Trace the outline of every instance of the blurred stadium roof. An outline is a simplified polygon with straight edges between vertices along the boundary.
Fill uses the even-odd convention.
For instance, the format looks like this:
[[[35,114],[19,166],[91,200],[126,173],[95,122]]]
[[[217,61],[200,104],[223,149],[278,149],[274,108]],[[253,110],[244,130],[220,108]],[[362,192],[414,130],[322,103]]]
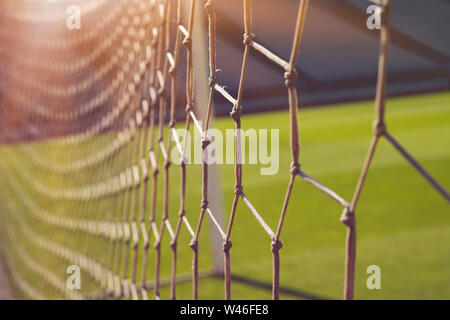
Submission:
[[[7,132],[19,132],[21,138],[30,139],[32,135],[34,114],[22,111],[42,106],[53,109],[76,108],[90,101],[111,84],[113,73],[100,78],[88,91],[83,91],[68,98],[47,95],[41,90],[25,90],[21,79],[37,79],[48,87],[62,87],[66,84],[91,78],[94,71],[112,58],[113,52],[107,50],[92,64],[76,73],[43,72],[39,63],[32,68],[22,61],[23,55],[39,59],[44,58],[60,64],[75,60],[90,53],[92,46],[104,41],[103,35],[98,33],[88,45],[71,50],[44,50],[30,39],[70,39],[78,37],[78,33],[66,28],[65,23],[48,25],[22,21],[21,14],[28,12],[65,12],[65,8],[61,3],[0,1],[0,128]],[[306,106],[373,98],[375,93],[379,47],[379,31],[366,28],[368,0],[311,0],[297,66],[299,77],[297,84],[300,94],[300,107]],[[388,66],[388,95],[395,95],[450,90],[450,0],[392,0],[391,37],[391,47]],[[217,74],[217,81],[236,97],[243,54],[243,0],[217,0],[217,67],[222,71]],[[257,42],[267,47],[281,57],[288,58],[290,53],[299,0],[253,0],[254,31]],[[288,108],[287,94],[283,77],[284,71],[270,62],[255,51],[251,49],[243,103],[245,113]],[[87,126],[92,126],[103,113],[109,112],[109,108],[100,108],[95,117],[88,112],[74,128],[82,130]],[[218,93],[215,97],[216,115],[227,115],[232,108]],[[64,122],[57,122],[47,128],[47,135],[72,134]],[[184,118],[185,88],[179,85],[177,105],[179,118]],[[89,31],[97,22],[97,16],[83,18],[83,30]],[[26,103],[17,97],[31,96],[34,105],[25,107]],[[180,64],[179,79],[185,79],[185,68]],[[114,97],[109,97],[104,106],[115,103]],[[0,142],[6,140],[0,132]],[[17,16],[10,17],[11,9]],[[116,28],[114,23],[107,28]],[[185,57],[180,57],[180,61],[185,61]]]
[[[300,74],[298,85],[300,92],[300,104],[304,106],[335,102],[374,98],[375,90],[379,45],[379,30],[369,30],[366,26],[368,15],[365,10],[373,3],[366,0],[313,0],[310,4],[297,67]],[[391,46],[388,66],[388,95],[396,95],[445,90],[449,90],[450,70],[450,0],[393,0],[391,20]],[[254,30],[256,40],[282,57],[289,57],[299,0],[282,0],[272,1],[254,1]],[[218,67],[223,71],[218,74],[219,82],[224,85],[238,83],[242,54],[243,13],[242,0],[217,1],[218,11]],[[249,64],[246,86],[244,105],[247,112],[287,108],[287,98],[283,77],[283,70],[267,62],[265,58],[253,51]],[[218,103],[217,108],[219,114],[228,113],[229,105]],[[235,94],[238,87],[229,86],[228,90]]]

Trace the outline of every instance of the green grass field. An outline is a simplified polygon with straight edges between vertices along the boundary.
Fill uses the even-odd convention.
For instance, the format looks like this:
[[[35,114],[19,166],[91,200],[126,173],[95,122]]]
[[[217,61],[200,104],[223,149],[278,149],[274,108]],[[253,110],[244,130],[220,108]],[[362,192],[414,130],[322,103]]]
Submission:
[[[382,140],[377,150],[357,212],[358,237],[356,291],[356,299],[450,299],[450,209],[448,203],[420,177],[386,140]],[[339,221],[341,207],[299,178],[296,183],[282,236],[284,246],[281,252],[281,285],[327,298],[341,298],[343,289],[345,228]],[[303,170],[331,188],[347,199],[351,199],[359,175],[372,133],[373,105],[372,101],[332,106],[316,109],[300,110],[299,116],[301,135],[301,161]],[[450,185],[450,93],[390,99],[388,103],[387,120],[389,131],[446,187]],[[243,128],[280,128],[280,170],[277,176],[260,176],[258,166],[245,165],[244,170],[244,190],[272,228],[276,228],[288,179],[290,159],[289,155],[288,112],[243,116]],[[245,205],[240,203],[233,233],[232,264],[234,273],[267,282],[271,280],[271,263],[270,241]],[[233,166],[221,166],[221,178],[227,213],[230,209],[233,195]],[[270,293],[239,284],[232,284],[232,297],[241,299],[270,298]],[[371,264],[379,265],[382,273],[382,290],[369,290],[366,286],[366,268]],[[201,298],[223,298],[222,281],[202,280],[201,285]],[[228,119],[219,119],[215,126],[221,129],[230,128],[232,122]],[[186,291],[190,294],[190,284],[186,284]]]
[[[358,237],[355,299],[450,299],[450,209],[448,203],[428,185],[386,140],[381,140],[356,212]],[[297,179],[282,235],[284,246],[281,251],[281,285],[323,298],[338,299],[342,297],[344,273],[344,245],[346,229],[339,221],[342,207],[302,180]],[[372,136],[373,101],[299,110],[301,149],[300,157],[303,170],[347,199],[351,199]],[[446,187],[450,188],[450,92],[389,99],[387,106],[387,124],[389,130],[420,163]],[[245,165],[243,183],[246,194],[272,228],[276,227],[289,177],[290,166],[288,115],[287,111],[242,116],[243,128],[280,129],[280,171],[275,176],[261,176],[259,165]],[[232,234],[232,273],[270,284],[272,271],[272,255],[270,249],[270,240],[242,201],[238,207],[235,225]],[[200,195],[200,167],[193,165],[188,167],[188,193],[187,216],[194,223],[199,213]],[[220,172],[225,208],[228,216],[234,193],[234,166],[221,165]],[[232,282],[232,299],[269,299],[272,292],[239,283]],[[208,278],[200,280],[200,299],[223,299],[223,280]],[[178,210],[179,188],[179,170],[172,168],[170,203],[171,222],[175,223]],[[190,272],[191,256],[187,231],[181,233],[179,267],[180,273]],[[381,290],[369,290],[366,286],[366,267],[377,264],[381,269]],[[202,230],[200,265],[205,270],[211,265],[208,229]],[[170,275],[170,252],[166,238],[163,253],[162,276]],[[177,291],[180,298],[191,298],[192,283],[179,284]],[[218,129],[234,128],[231,119],[217,119],[215,125]],[[162,290],[162,299],[170,298],[168,287]],[[66,265],[54,267],[63,277]],[[101,247],[91,248],[87,245],[88,252],[101,252]],[[63,231],[54,234],[55,239],[63,239]],[[297,297],[281,294],[282,299],[292,299]],[[149,279],[154,272],[151,264]],[[157,210],[161,213],[161,202]]]

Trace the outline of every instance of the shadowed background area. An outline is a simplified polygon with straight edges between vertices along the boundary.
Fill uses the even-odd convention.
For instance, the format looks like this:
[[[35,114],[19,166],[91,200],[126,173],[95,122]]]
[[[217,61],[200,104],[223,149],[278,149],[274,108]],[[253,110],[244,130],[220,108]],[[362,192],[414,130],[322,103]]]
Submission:
[[[0,56],[0,123],[2,128],[10,128],[10,134],[17,127],[28,123],[31,131],[34,124],[29,115],[21,111],[25,102],[15,92],[28,90],[30,98],[39,106],[56,110],[73,103],[74,108],[81,103],[90,102],[95,94],[105,89],[118,72],[116,67],[110,69],[103,78],[93,84],[88,94],[73,95],[68,98],[55,94],[50,101],[33,79],[39,78],[39,82],[69,86],[72,80],[82,81],[90,78],[95,65],[100,66],[113,52],[106,50],[93,61],[89,68],[82,68],[68,78],[61,78],[56,71],[50,71],[40,64],[39,60],[53,60],[56,67],[85,55],[103,38],[96,34],[87,45],[75,47],[70,51],[53,50],[40,45],[38,39],[65,38],[68,42],[83,35],[83,30],[67,30],[64,25],[55,28],[55,24],[37,24],[11,16],[10,12],[25,12],[31,16],[37,12],[54,18],[65,14],[64,4],[53,3],[2,1],[3,9],[0,13],[0,35],[1,39]],[[311,1],[302,42],[301,56],[297,64],[300,75],[297,86],[301,93],[300,102],[302,107],[373,98],[376,81],[379,30],[369,30],[366,26],[368,1],[352,0],[317,0]],[[450,2],[446,0],[430,0],[425,3],[420,0],[397,0],[392,3],[392,21],[390,58],[388,68],[388,95],[393,96],[424,92],[445,91],[450,89],[450,43],[447,36],[450,31]],[[218,76],[219,82],[225,84],[232,94],[236,93],[242,55],[243,12],[241,0],[217,1],[217,40]],[[289,54],[295,24],[297,0],[278,0],[275,5],[272,1],[258,1],[254,8],[254,33],[261,44],[268,45],[281,57]],[[278,67],[267,63],[259,53],[252,51],[249,62],[250,72],[247,77],[246,94],[244,98],[245,112],[260,112],[288,108],[282,76]],[[94,26],[101,15],[111,13],[116,6],[106,4],[101,13],[83,15],[84,30]],[[217,115],[228,115],[230,108],[219,95],[215,110]],[[66,127],[58,124],[46,129],[50,135],[68,134]],[[82,130],[96,122],[91,112],[86,114],[78,128]],[[184,104],[184,90],[179,88],[180,106]],[[115,26],[109,23],[104,31],[111,33]],[[18,129],[23,138],[28,139],[33,136]],[[87,1],[74,1],[85,8]],[[105,105],[111,101],[110,97],[101,101]],[[184,67],[180,66],[179,71],[184,78]],[[34,57],[35,63],[28,61],[29,56]],[[0,139],[5,141],[5,137],[1,134]],[[24,82],[20,78],[30,79]]]
[[[301,106],[334,102],[373,98],[376,81],[379,31],[367,29],[366,22],[369,16],[366,12],[369,2],[358,0],[318,0],[311,1],[302,41],[301,56],[297,64],[300,75],[297,85],[301,92]],[[392,0],[391,35],[391,45],[388,72],[388,95],[396,95],[432,91],[449,90],[450,66],[450,44],[446,35],[450,30],[450,2],[445,0],[433,0],[425,2],[420,0]],[[259,1],[254,10],[254,32],[258,40],[264,45],[270,45],[278,55],[284,57],[289,54],[295,23],[297,0],[283,0],[278,2],[274,8],[272,1]],[[218,24],[219,40],[218,46],[219,68],[224,69],[220,75],[224,83],[235,84],[239,74],[242,43],[239,37],[242,33],[242,11],[239,0],[232,0],[218,3]],[[269,64],[257,53],[253,52],[249,66],[254,71],[248,74],[247,94],[244,101],[247,108],[255,112],[280,108],[285,108],[286,104],[282,79],[278,68]],[[230,86],[234,93],[238,88]],[[227,110],[220,109],[224,114]]]

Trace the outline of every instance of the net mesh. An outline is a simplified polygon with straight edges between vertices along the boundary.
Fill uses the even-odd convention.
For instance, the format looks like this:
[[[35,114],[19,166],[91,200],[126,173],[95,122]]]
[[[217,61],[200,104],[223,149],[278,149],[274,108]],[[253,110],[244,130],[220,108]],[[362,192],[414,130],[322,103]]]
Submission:
[[[160,299],[161,285],[170,284],[170,298],[176,299],[176,289],[181,277],[178,269],[179,247],[192,249],[192,299],[198,299],[200,271],[200,236],[206,218],[212,221],[213,230],[223,241],[225,299],[231,299],[231,236],[239,200],[247,206],[268,236],[273,257],[272,297],[278,300],[280,289],[280,254],[282,229],[295,180],[301,178],[344,207],[340,220],[347,227],[344,299],[353,299],[356,251],[355,210],[379,139],[384,137],[449,201],[449,195],[388,132],[384,121],[386,72],[389,38],[389,1],[376,2],[381,6],[382,23],[374,134],[365,163],[352,200],[348,201],[307,174],[300,165],[296,66],[309,0],[300,0],[290,57],[285,60],[257,41],[252,29],[252,0],[243,0],[244,16],[243,59],[237,94],[234,98],[216,78],[216,1],[152,0],[145,1],[129,0],[112,1],[98,0],[86,2],[80,1],[86,31],[73,33],[56,26],[65,22],[67,2],[59,1],[45,5],[37,1],[7,1],[2,3],[2,57],[1,74],[9,89],[2,96],[2,105],[9,107],[3,112],[2,137],[10,144],[0,150],[5,161],[2,165],[1,244],[12,279],[22,295],[28,298],[71,298]],[[248,57],[252,50],[258,51],[283,72],[289,101],[291,168],[288,186],[276,228],[272,229],[244,192],[240,131],[236,131],[234,200],[226,227],[221,226],[208,204],[208,163],[203,159],[201,171],[201,208],[187,211],[186,207],[193,201],[189,188],[199,188],[199,179],[187,177],[186,142],[176,129],[176,120],[184,117],[184,130],[197,130],[201,137],[201,150],[206,151],[211,141],[207,134],[210,125],[215,94],[222,95],[230,104],[230,116],[237,130],[244,126],[241,117]],[[208,20],[209,75],[208,102],[200,123],[194,94],[197,76],[194,72],[194,24],[201,19],[197,6],[203,6]],[[77,265],[88,278],[83,281],[83,290],[70,290],[63,275],[67,265]],[[170,274],[168,279],[162,277],[161,266],[165,258],[170,260]],[[179,153],[181,164],[171,167],[172,152]],[[179,169],[179,179],[175,181],[168,175]],[[174,198],[179,200],[178,208],[168,207]],[[186,91],[184,98],[177,95],[180,87]],[[27,143],[17,143],[23,140],[33,140]],[[48,37],[41,37],[43,30]]]

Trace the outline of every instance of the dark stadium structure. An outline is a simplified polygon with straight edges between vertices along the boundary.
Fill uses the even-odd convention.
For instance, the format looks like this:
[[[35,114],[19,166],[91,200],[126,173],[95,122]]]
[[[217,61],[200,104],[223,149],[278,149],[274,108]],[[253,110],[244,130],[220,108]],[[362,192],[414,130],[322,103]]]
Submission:
[[[366,0],[311,0],[298,62],[299,80],[297,84],[300,94],[300,107],[306,106],[373,98],[375,94],[375,89],[379,47],[379,30],[368,30],[366,23],[369,16],[366,11],[371,2]],[[391,35],[392,41],[388,65],[388,95],[392,96],[437,91],[449,90],[450,70],[450,0],[393,0],[391,4]],[[218,66],[223,68],[219,82],[224,85],[235,84],[239,73],[242,51],[242,5],[242,0],[217,1],[218,9]],[[294,29],[297,1],[293,0],[278,0],[276,11],[271,1],[258,1],[258,5],[254,7],[254,25],[256,40],[263,45],[267,45],[282,57],[288,57],[293,34],[287,32]],[[285,89],[278,67],[266,64],[256,52],[252,51],[247,80],[244,104],[246,112],[257,112],[267,110],[287,108]],[[215,107],[219,114],[226,114],[226,104]],[[230,92],[236,92],[237,87],[229,87]]]
[[[0,12],[0,115],[0,142],[16,140],[28,140],[72,134],[62,122],[46,127],[46,133],[37,138],[33,134],[33,117],[39,116],[29,110],[48,108],[53,110],[64,109],[75,110],[106,89],[117,73],[117,67],[96,81],[82,95],[74,94],[70,98],[54,96],[50,98],[39,90],[39,84],[63,88],[93,77],[93,67],[113,58],[113,52],[104,51],[92,65],[73,73],[65,73],[64,78],[57,72],[47,70],[38,63],[32,66],[22,61],[24,56],[34,56],[53,59],[56,66],[88,56],[94,48],[106,40],[96,34],[86,47],[75,47],[71,52],[61,48],[52,51],[39,47],[33,39],[45,39],[62,38],[70,41],[82,35],[79,31],[67,30],[65,23],[66,12],[62,4],[42,2],[17,3],[13,0],[1,3],[4,7]],[[379,30],[368,30],[366,23],[369,16],[365,10],[374,3],[368,0],[313,0],[310,4],[297,65],[299,76],[297,83],[301,107],[374,98],[379,50]],[[391,45],[388,64],[388,96],[449,90],[450,68],[450,0],[394,0],[391,4]],[[243,43],[243,0],[217,1],[217,82],[236,97],[242,59]],[[280,57],[289,58],[297,10],[298,0],[256,0],[254,7],[254,32],[258,43],[270,49]],[[266,64],[266,59],[255,50],[251,50],[243,100],[243,113],[287,109],[288,105],[282,70],[274,64]],[[41,23],[37,29],[35,24],[17,21],[8,17],[8,10],[20,4],[22,12],[62,15],[60,28]],[[229,105],[217,94],[215,110],[216,116],[227,116],[231,110]],[[95,27],[98,17],[86,15],[82,17],[83,31],[90,32]],[[97,115],[87,113],[80,120],[78,128],[82,130],[96,122]],[[179,87],[177,107],[180,118],[184,118],[185,88]],[[112,3],[105,3],[102,13],[106,14],[113,7]],[[186,78],[185,71],[180,63],[179,77]],[[103,101],[104,106],[114,104],[114,98]],[[116,26],[109,25],[107,34],[112,32]],[[186,61],[183,52],[180,61]],[[22,95],[25,91],[28,96],[26,100]],[[203,17],[205,25],[207,17],[204,13]]]

